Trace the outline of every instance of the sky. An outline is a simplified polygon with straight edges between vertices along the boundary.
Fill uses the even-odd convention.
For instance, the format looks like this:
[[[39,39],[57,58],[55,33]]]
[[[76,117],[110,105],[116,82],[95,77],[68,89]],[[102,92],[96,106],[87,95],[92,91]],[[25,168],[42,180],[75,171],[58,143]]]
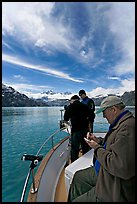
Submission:
[[[2,83],[8,86],[11,86],[18,91],[25,94],[30,97],[37,98],[46,91],[51,90],[57,93],[70,92],[77,95],[80,89],[84,89],[90,97],[93,97],[110,94],[117,94],[122,95],[125,91],[135,91],[135,2],[2,2]]]

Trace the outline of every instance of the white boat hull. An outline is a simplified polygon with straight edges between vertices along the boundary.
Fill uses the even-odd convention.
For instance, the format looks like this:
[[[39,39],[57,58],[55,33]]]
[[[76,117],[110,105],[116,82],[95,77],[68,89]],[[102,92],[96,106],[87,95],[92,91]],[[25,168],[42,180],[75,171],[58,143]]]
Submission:
[[[69,141],[69,137],[67,137],[64,139],[50,151],[42,161],[39,167],[35,177],[36,188],[38,188],[38,191],[34,194],[29,193],[28,200],[28,202],[55,202],[55,200],[56,188],[58,184],[59,178],[63,169],[65,168],[65,174],[63,175],[65,178],[65,184],[63,188],[66,188],[66,193],[68,193],[70,185],[72,181],[75,172],[78,170],[89,167],[91,165],[92,165],[94,150],[92,149],[88,152],[72,163],[67,166],[65,165],[68,163],[70,152]],[[94,134],[98,137],[104,137],[106,133],[96,133]],[[64,201],[62,198],[58,201],[60,202]]]

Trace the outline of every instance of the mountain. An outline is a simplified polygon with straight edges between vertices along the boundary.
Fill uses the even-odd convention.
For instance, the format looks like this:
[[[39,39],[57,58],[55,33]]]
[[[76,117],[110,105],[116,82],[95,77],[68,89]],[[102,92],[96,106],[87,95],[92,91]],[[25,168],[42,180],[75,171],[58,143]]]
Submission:
[[[45,102],[41,101],[40,102],[35,100],[36,99],[32,99],[28,97],[24,94],[22,94],[17,91],[11,87],[9,85],[9,87],[3,84],[2,85],[2,107],[25,107],[42,106],[48,106]]]
[[[41,94],[47,94],[44,96],[41,95],[41,98],[36,99],[32,98],[30,98],[24,94],[22,94],[17,91],[13,88],[9,86],[9,87],[3,84],[2,85],[2,107],[26,107],[45,106],[61,106],[68,105],[69,103],[68,96],[72,95],[73,94],[68,92],[62,93],[55,93],[51,91],[48,91]],[[125,92],[121,97],[124,102],[126,106],[135,106],[135,91],[130,91],[132,92]],[[94,100],[96,106],[99,106],[104,97],[99,96],[95,98],[91,98]],[[58,99],[54,99],[57,98],[57,94],[58,95]],[[56,97],[53,96],[56,95]],[[52,95],[52,99],[51,97]]]
[[[132,92],[125,92],[122,96],[121,94],[121,99],[122,99],[126,106],[135,106],[135,91],[130,91]],[[101,102],[105,97],[95,97],[97,98],[92,98],[95,103],[96,106],[100,106]],[[110,94],[108,95],[112,95],[114,94]]]
[[[124,102],[126,106],[135,106],[135,91],[130,91],[132,92],[125,92],[121,97]]]

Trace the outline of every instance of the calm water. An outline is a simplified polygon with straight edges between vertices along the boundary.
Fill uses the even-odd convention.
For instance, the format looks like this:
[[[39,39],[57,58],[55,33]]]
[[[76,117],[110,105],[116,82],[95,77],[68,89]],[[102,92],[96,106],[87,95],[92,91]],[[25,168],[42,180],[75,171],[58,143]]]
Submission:
[[[20,199],[24,184],[28,171],[30,163],[29,161],[22,161],[21,158],[24,153],[36,155],[38,151],[41,146],[49,136],[59,129],[59,121],[61,117],[60,109],[63,107],[31,107],[11,108],[5,107],[7,108],[2,108],[2,202],[16,202],[20,201]],[[102,112],[96,116],[94,124],[94,132],[106,132],[109,126],[106,120],[102,116]],[[57,136],[54,142],[56,143],[64,137],[67,133],[61,132]],[[133,113],[135,115],[135,107],[128,107]],[[45,150],[41,150],[47,152],[50,148],[51,144],[49,143]],[[25,201],[27,196],[29,188],[28,187]],[[31,185],[31,180],[29,186]]]

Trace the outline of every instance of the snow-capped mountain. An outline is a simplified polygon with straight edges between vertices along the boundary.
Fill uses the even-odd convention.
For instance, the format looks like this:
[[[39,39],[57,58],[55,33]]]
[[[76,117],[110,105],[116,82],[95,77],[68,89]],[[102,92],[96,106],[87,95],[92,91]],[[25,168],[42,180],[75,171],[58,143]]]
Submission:
[[[70,92],[61,93],[52,91],[53,90],[48,90],[50,91],[46,91],[38,94],[37,92],[37,94],[29,93],[28,97],[30,97],[36,99],[43,99],[41,100],[48,102],[46,101],[50,101],[59,100],[57,99],[64,100],[62,99],[67,100],[68,100],[75,94],[73,94]]]
[[[2,85],[2,106],[5,107],[25,107],[38,106],[42,106],[47,104],[37,102],[35,99],[32,99],[27,96],[24,94],[22,94],[17,91],[13,88],[9,86],[9,87],[3,84]]]
[[[57,93],[51,92],[53,91],[48,91],[40,94],[39,97],[35,98],[31,97],[31,98],[25,95],[20,93],[13,88],[9,86],[2,84],[2,106],[5,107],[17,107],[41,106],[63,106],[68,104],[68,98],[69,98],[67,94]]]
[[[50,90],[51,91],[42,92],[41,94],[37,95],[37,98],[32,97],[29,97],[24,94],[22,94],[17,91],[13,88],[9,86],[2,84],[2,106],[5,107],[16,107],[43,106],[62,106],[67,105],[69,104],[69,100],[73,94],[68,92],[62,93],[56,93]],[[125,92],[121,97],[125,103],[125,105],[135,106],[135,91],[130,91],[132,92]],[[102,100],[105,96],[101,96],[92,98],[94,101],[96,106],[99,106]]]

